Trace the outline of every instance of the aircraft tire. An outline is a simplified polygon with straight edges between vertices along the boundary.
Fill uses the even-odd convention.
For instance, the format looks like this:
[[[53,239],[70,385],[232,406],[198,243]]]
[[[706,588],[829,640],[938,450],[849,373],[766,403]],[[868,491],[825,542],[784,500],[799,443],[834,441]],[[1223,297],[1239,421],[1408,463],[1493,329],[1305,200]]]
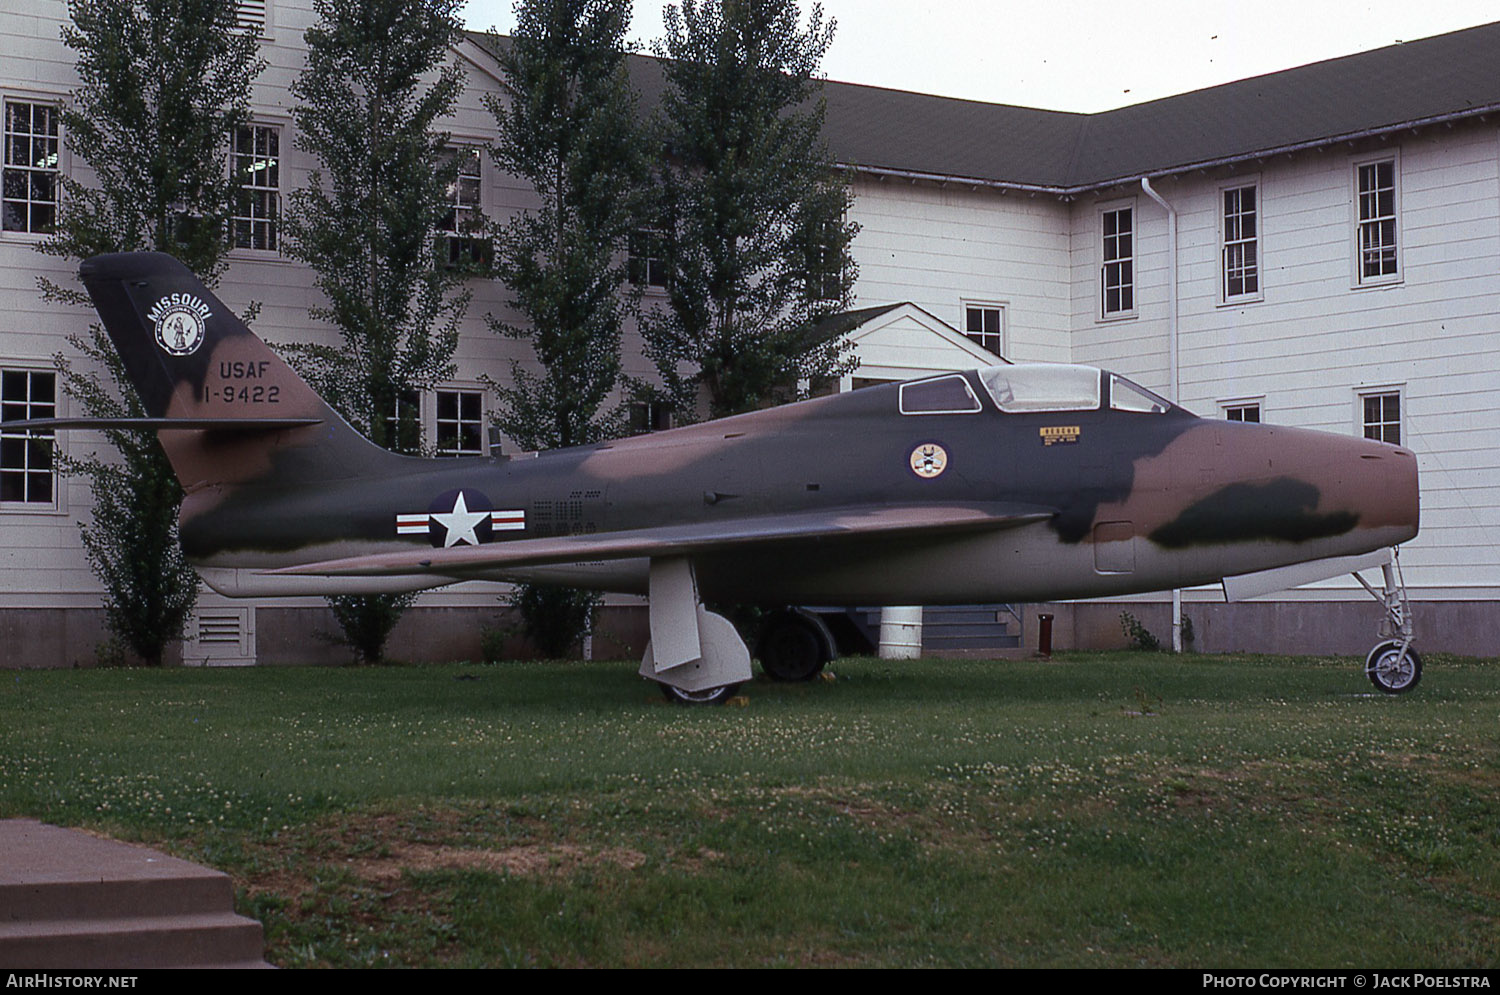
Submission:
[[[684,705],[716,705],[723,704],[735,695],[739,688],[740,684],[732,684],[696,691],[687,691],[663,682],[659,682],[666,698],[673,703]]]
[[[777,682],[805,682],[813,679],[823,670],[829,658],[823,638],[813,623],[796,612],[779,610],[771,617],[757,645],[757,656],[766,675]]]
[[[1409,692],[1418,685],[1422,672],[1421,657],[1409,645],[1404,655],[1400,653],[1401,643],[1396,640],[1386,640],[1376,645],[1367,656],[1366,671],[1373,685],[1385,694],[1399,694]]]

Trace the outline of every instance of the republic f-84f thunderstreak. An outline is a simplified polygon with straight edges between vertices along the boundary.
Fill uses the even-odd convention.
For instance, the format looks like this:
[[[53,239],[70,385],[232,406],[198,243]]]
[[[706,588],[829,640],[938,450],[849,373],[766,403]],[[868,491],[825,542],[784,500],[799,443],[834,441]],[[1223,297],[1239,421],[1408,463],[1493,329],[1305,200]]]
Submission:
[[[166,255],[134,252],[85,260],[80,275],[151,417],[131,423],[156,432],[185,490],[179,529],[185,551],[210,586],[229,596],[396,592],[474,580],[543,582],[649,595],[650,637],[640,672],[683,701],[720,701],[751,676],[750,652],[729,622],[703,608],[702,599],[764,603],[894,605],[1057,600],[1121,595],[1226,581],[1226,592],[1261,593],[1385,562],[1384,600],[1397,627],[1371,654],[1366,669],[1384,691],[1406,690],[1421,672],[1389,550],[1418,532],[1417,460],[1409,450],[1370,440],[1290,428],[1203,420],[1113,373],[1074,365],[1002,365],[829,396],[638,437],[519,457],[422,459],[387,453],[358,434],[181,264]],[[763,661],[774,677],[815,673],[771,651]],[[98,419],[46,424],[100,426]]]

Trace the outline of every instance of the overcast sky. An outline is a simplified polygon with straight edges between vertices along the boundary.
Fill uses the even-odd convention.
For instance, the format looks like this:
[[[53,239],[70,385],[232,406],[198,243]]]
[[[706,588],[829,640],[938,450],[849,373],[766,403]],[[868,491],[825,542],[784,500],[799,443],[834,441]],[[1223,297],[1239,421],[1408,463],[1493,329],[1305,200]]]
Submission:
[[[823,70],[830,79],[1002,103],[1076,111],[1099,111],[1500,19],[1500,5],[1493,0],[1185,0],[1022,0],[1018,2],[943,0],[823,0],[824,14],[837,20],[837,33]],[[511,30],[513,0],[468,0],[465,17],[469,28]],[[662,31],[662,0],[636,0],[631,39],[646,51]]]

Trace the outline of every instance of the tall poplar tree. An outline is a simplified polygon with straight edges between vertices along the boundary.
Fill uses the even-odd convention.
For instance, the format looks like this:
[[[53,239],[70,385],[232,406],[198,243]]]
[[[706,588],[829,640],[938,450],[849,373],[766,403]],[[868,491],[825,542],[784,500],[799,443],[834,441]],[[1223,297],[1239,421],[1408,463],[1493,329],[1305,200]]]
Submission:
[[[342,343],[332,347],[303,344],[289,350],[304,374],[352,424],[383,448],[403,449],[392,430],[402,398],[450,377],[459,324],[471,296],[461,288],[465,271],[441,257],[434,233],[451,212],[458,165],[436,123],[455,106],[462,84],[462,71],[445,59],[461,28],[456,14],[463,0],[315,0],[320,21],[306,32],[307,64],[291,88],[298,101],[296,147],[317,159],[305,188],[292,192],[285,224],[288,254],[310,266],[328,303],[311,311],[338,328]]]
[[[622,252],[635,220],[648,173],[648,160],[625,67],[624,37],[630,17],[630,0],[521,0],[516,4],[517,26],[500,56],[503,95],[488,100],[499,129],[493,157],[500,169],[529,181],[540,202],[537,208],[519,212],[496,232],[494,265],[524,323],[488,319],[496,332],[530,342],[542,371],[540,377],[513,361],[510,385],[497,387],[500,404],[494,423],[521,447],[538,450],[585,444],[615,434],[620,420],[604,408],[620,377],[621,322],[631,304]],[[600,597],[592,592],[523,583],[512,599],[527,634],[547,656],[561,656],[588,627]]]
[[[805,28],[795,0],[686,0],[665,9],[666,36],[657,46],[668,86],[661,107],[662,156],[657,221],[664,247],[668,306],[646,313],[641,324],[646,350],[679,414],[691,413],[703,388],[713,416],[748,410],[780,398],[798,382],[836,376],[853,366],[840,342],[815,342],[811,330],[820,319],[849,307],[855,270],[847,248],[858,228],[845,218],[851,199],[846,179],[836,170],[820,134],[825,112],[815,76],[835,30],[814,4]]]
[[[539,378],[513,362],[511,386],[499,388],[498,426],[525,449],[546,449],[595,442],[617,426],[602,410],[619,378],[622,320],[629,305],[623,249],[636,220],[649,166],[625,67],[624,37],[630,17],[630,0],[522,0],[516,4],[517,27],[499,57],[504,95],[488,101],[500,133],[493,157],[500,169],[529,181],[540,201],[538,208],[519,212],[498,230],[494,266],[524,324],[489,319],[495,331],[531,343],[543,372]]]
[[[339,329],[339,346],[303,344],[289,348],[289,357],[341,414],[379,445],[395,450],[411,449],[411,440],[400,431],[409,397],[451,376],[459,326],[470,296],[461,286],[466,270],[449,264],[434,234],[453,209],[458,164],[436,122],[455,106],[462,84],[461,71],[446,58],[461,29],[457,14],[463,0],[315,0],[319,22],[306,32],[307,63],[291,90],[300,103],[295,112],[298,147],[318,161],[306,187],[290,195],[287,253],[312,267],[327,303],[311,312]],[[386,638],[412,596],[352,596],[329,599],[345,635],[367,662],[380,659]]]
[[[90,187],[66,177],[54,234],[38,247],[45,253],[78,260],[103,252],[154,250],[173,254],[212,287],[222,272],[230,242],[229,222],[235,186],[226,162],[231,132],[247,121],[250,87],[262,67],[255,38],[237,28],[235,0],[70,0],[71,24],[62,29],[63,42],[76,53],[81,85],[62,114],[65,139],[73,155],[95,173]],[[198,578],[181,552],[176,521],[183,492],[154,434],[106,431],[119,458],[73,457],[63,463],[89,478],[94,498],[93,523],[82,528],[82,541],[92,567],[104,585],[107,625],[123,646],[148,663],[159,666],[168,643],[179,639],[196,601]],[[61,385],[83,414],[98,417],[142,417],[146,414],[101,326],[94,324],[87,335],[68,339],[83,358],[58,356]],[[43,295],[50,300],[87,304],[84,291],[41,280]]]

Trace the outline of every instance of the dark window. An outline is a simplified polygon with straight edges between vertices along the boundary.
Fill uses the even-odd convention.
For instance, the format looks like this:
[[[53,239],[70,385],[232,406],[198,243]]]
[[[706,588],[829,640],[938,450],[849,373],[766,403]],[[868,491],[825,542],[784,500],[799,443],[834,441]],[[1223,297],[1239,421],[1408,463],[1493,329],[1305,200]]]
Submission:
[[[1257,188],[1252,185],[1223,191],[1223,296],[1226,301],[1236,298],[1259,295],[1258,268]]]
[[[1357,171],[1359,223],[1359,273],[1361,282],[1378,280],[1399,274],[1397,235],[1395,159],[1359,165]]]
[[[650,400],[632,402],[628,407],[629,419],[631,431],[636,434],[672,429],[672,408],[665,402]]]
[[[231,171],[238,185],[232,221],[233,243],[238,248],[276,251],[278,246],[279,212],[279,128],[269,126],[251,125],[235,129],[231,153]]]
[[[481,150],[475,147],[457,147],[446,150],[445,155],[457,164],[457,173],[447,191],[450,208],[437,228],[443,240],[443,261],[450,267],[486,267],[490,259],[491,247],[489,239],[483,236],[485,221],[482,211]]]
[[[480,391],[440,390],[436,392],[436,425],[437,453],[447,456],[475,456],[484,455],[483,395]]]
[[[1102,296],[1102,313],[1106,316],[1131,312],[1135,306],[1133,296],[1133,207],[1102,212],[1102,254],[1103,262],[1101,274]]]
[[[387,448],[396,452],[414,454],[422,451],[421,399],[418,390],[403,391],[396,399],[394,409],[386,417]]]
[[[56,417],[56,375],[51,372],[20,370],[0,370],[0,501],[51,506],[55,503],[53,433],[49,431],[4,431],[3,422]]]
[[[627,277],[632,284],[643,287],[666,287],[667,281],[663,233],[656,229],[637,229],[629,234],[628,240]]]
[[[1374,394],[1362,395],[1363,417],[1363,433],[1365,438],[1400,445],[1401,441],[1401,396],[1399,392],[1389,392]]]
[[[1246,404],[1236,404],[1224,406],[1224,414],[1227,421],[1257,423],[1261,422],[1261,409],[1259,403],[1248,403]]]
[[[997,356],[1003,355],[1003,309],[997,306],[967,305],[965,309],[966,326],[965,330],[968,337]]]
[[[4,148],[3,187],[3,231],[50,233],[55,225],[58,202],[60,137],[60,114],[55,105],[14,101],[4,101]]]
[[[835,235],[833,224],[821,225],[816,235],[810,238],[806,250],[805,276],[808,298],[813,301],[837,301],[842,298],[845,284],[844,255]]]

